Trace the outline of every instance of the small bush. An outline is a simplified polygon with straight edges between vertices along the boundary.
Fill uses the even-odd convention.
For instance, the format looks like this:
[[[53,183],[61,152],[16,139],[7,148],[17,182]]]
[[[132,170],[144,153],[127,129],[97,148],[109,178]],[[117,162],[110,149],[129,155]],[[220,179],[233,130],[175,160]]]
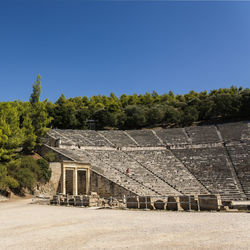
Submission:
[[[44,159],[38,159],[37,162],[39,165],[42,172],[42,176],[45,182],[48,182],[50,180],[51,174],[51,169],[49,167],[49,163]]]
[[[48,162],[54,162],[56,159],[56,154],[54,152],[50,151],[51,152],[46,153],[44,157]]]
[[[35,179],[38,180],[42,179],[43,175],[41,168],[37,161],[38,160],[36,160],[29,156],[26,156],[21,159],[21,166],[19,167],[23,168],[26,168],[30,170],[35,176]]]
[[[16,178],[18,181],[20,189],[23,188],[27,188],[31,190],[32,190],[36,180],[35,174],[29,169],[27,168],[20,168],[17,173]]]

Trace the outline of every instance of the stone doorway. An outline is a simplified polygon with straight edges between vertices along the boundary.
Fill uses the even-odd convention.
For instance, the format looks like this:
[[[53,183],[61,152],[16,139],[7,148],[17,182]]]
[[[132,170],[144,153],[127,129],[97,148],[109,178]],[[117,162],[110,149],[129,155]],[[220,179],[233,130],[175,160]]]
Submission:
[[[86,176],[87,178],[86,174],[86,170],[81,170],[80,168],[77,172],[77,176],[78,190],[78,195],[81,195],[86,194],[86,181],[87,183]]]
[[[66,194],[73,195],[73,170],[71,170],[67,169],[66,172],[65,177],[67,178],[65,178]]]
[[[62,187],[61,193],[67,195],[65,194],[74,195],[79,195],[88,194],[90,189],[90,164],[85,163],[73,162],[65,162],[65,161],[61,163],[62,169],[62,183],[61,187]]]

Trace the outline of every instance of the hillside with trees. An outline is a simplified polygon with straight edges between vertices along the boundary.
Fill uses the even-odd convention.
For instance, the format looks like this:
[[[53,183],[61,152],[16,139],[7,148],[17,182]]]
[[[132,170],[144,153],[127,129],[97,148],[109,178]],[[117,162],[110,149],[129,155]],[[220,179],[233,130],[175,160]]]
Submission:
[[[41,143],[41,139],[48,131],[52,119],[48,114],[47,109],[48,101],[40,102],[41,86],[40,77],[39,74],[33,86],[33,92],[30,98],[30,102],[21,102],[19,101],[0,103],[0,191],[14,191],[15,193],[22,194],[26,188],[31,191],[36,182],[45,182],[49,180],[50,176],[49,163],[44,159],[34,159],[33,154],[36,146],[37,146]]]
[[[87,120],[94,120],[96,125],[96,129],[136,129],[158,127],[183,127],[192,125],[193,123],[202,122],[202,123],[219,121],[224,122],[230,120],[242,120],[249,119],[250,115],[250,90],[240,88],[232,87],[228,89],[222,89],[200,92],[191,91],[187,94],[181,95],[174,95],[172,91],[167,94],[160,95],[155,92],[142,95],[121,95],[118,99],[113,92],[108,96],[93,96],[89,98],[85,96],[66,99],[63,94],[54,104],[47,102],[47,111],[52,119],[51,126],[54,128],[67,129],[88,129]]]
[[[32,155],[40,144],[43,136],[47,133],[50,128],[69,129],[89,129],[91,124],[96,129],[137,129],[159,127],[182,127],[209,123],[233,121],[246,120],[250,119],[250,89],[246,89],[234,87],[222,89],[199,92],[192,91],[183,95],[176,95],[172,92],[161,95],[155,92],[149,93],[128,95],[124,94],[118,97],[112,92],[109,96],[103,95],[93,96],[89,98],[85,96],[66,99],[63,93],[58,100],[54,103],[47,100],[40,101],[41,89],[41,78],[39,74],[33,85],[33,92],[31,93],[29,102],[16,101],[0,103],[0,190],[13,191],[21,194],[24,189],[32,190],[35,183],[41,181],[45,182],[49,180],[50,176],[50,171],[46,159],[35,159]]]

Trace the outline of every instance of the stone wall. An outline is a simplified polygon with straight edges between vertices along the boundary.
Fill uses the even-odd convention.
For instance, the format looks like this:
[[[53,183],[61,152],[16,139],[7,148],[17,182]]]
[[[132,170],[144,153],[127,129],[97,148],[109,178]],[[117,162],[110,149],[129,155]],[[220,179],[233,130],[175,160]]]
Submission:
[[[124,195],[128,196],[135,195],[135,194],[127,190],[121,186],[111,181],[99,174],[93,171],[91,171],[90,184],[90,188],[91,192],[97,192],[101,197],[108,198],[112,196],[113,197],[121,197]]]
[[[61,192],[61,185],[60,187],[61,181],[61,163],[59,162],[51,162],[50,164],[50,168],[52,172],[52,174],[49,182],[45,184],[40,184],[35,191],[35,195],[49,196],[54,195]]]
[[[93,171],[91,171],[90,178],[90,192],[98,192],[98,193],[101,197],[108,198],[112,196],[113,197],[121,197],[124,195],[130,196],[136,194],[132,192],[113,182],[99,174]],[[53,162],[49,164],[52,171],[52,175],[50,180],[49,183],[45,184],[46,185],[41,185],[35,190],[35,194],[37,195],[41,195],[48,196],[54,195],[57,193],[61,193],[61,183],[62,175],[61,171],[62,167],[60,162]],[[72,182],[68,184],[73,187],[73,182],[71,181]],[[66,178],[66,183],[67,181],[67,176]],[[66,184],[66,189],[67,187],[67,182]]]

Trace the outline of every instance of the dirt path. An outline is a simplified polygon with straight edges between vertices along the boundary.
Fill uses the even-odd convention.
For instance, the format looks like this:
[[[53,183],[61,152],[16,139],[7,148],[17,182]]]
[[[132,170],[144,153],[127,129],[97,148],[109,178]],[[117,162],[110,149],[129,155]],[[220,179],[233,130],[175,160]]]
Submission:
[[[85,208],[61,207],[29,204],[30,200],[25,199],[12,202],[0,202],[0,249],[16,249],[20,250],[37,249],[221,249],[250,249],[250,213],[206,213],[168,212],[120,210],[96,210]]]

